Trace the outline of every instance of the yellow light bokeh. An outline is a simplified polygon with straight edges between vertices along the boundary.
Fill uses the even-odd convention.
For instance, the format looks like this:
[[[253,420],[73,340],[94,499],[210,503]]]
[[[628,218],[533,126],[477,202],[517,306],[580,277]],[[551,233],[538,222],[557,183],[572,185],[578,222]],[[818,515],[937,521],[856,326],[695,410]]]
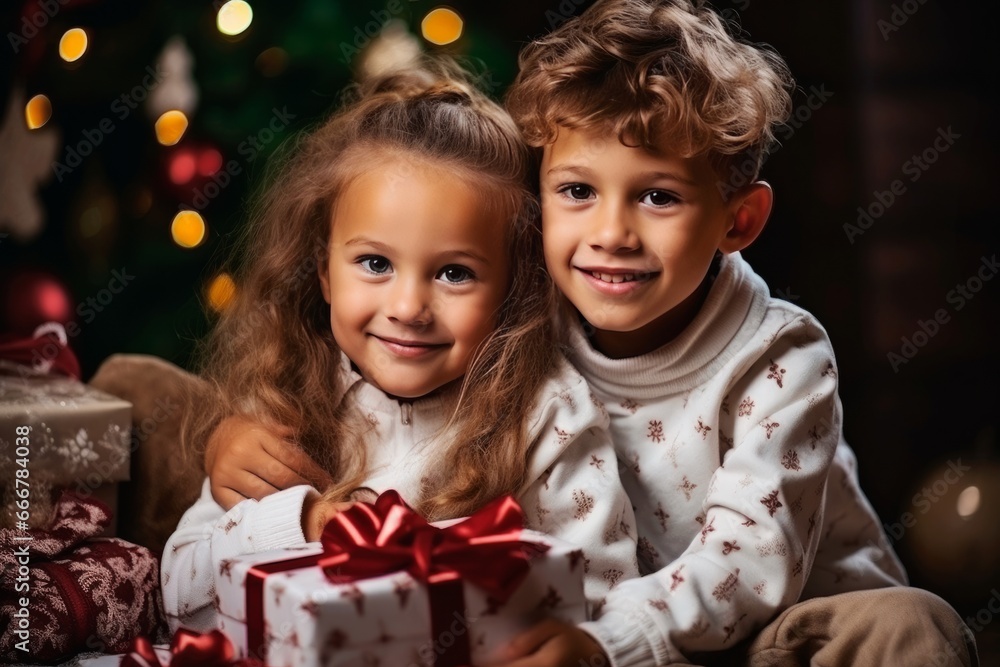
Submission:
[[[68,62],[74,62],[84,55],[88,47],[88,37],[86,32],[80,28],[73,28],[65,32],[59,41],[59,53],[61,58]]]
[[[980,506],[981,497],[980,490],[975,486],[969,486],[960,493],[957,502],[957,511],[960,516],[967,519],[977,512]]]
[[[163,145],[168,146],[174,145],[179,142],[188,126],[188,119],[182,111],[176,110],[171,110],[162,114],[157,120],[155,124],[155,131],[158,142]]]
[[[219,31],[224,34],[230,36],[235,36],[245,31],[251,24],[253,17],[253,11],[249,4],[243,0],[231,0],[220,8],[217,17],[217,26]]]
[[[25,110],[25,116],[27,127],[31,130],[40,128],[46,124],[51,117],[52,113],[52,107],[49,98],[43,94],[33,96],[26,105]]]
[[[209,307],[216,312],[222,312],[230,306],[236,294],[236,287],[235,283],[230,275],[226,273],[221,273],[212,280],[207,290],[207,298]]]
[[[446,45],[458,40],[462,34],[464,22],[460,15],[452,9],[447,7],[439,7],[428,13],[421,22],[421,31],[424,38],[431,43],[438,45]]]
[[[184,248],[193,248],[199,245],[204,239],[206,235],[206,225],[201,215],[195,211],[185,210],[178,213],[174,218],[171,225],[171,235],[176,244]]]

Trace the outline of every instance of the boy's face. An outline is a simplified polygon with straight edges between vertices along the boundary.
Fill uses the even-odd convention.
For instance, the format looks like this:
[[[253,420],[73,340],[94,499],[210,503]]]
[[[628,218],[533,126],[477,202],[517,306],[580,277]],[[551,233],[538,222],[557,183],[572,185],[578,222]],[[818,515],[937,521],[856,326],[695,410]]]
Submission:
[[[496,315],[506,295],[510,277],[502,216],[484,212],[483,194],[467,181],[449,170],[403,160],[388,160],[358,176],[342,193],[332,223],[328,261],[318,272],[324,297],[329,304],[334,339],[367,380],[390,395],[407,399],[421,397],[463,376],[476,349],[495,328]]]
[[[608,356],[623,357],[647,353],[672,339],[690,322],[700,305],[702,283],[714,257],[732,225],[732,209],[723,201],[717,185],[718,178],[705,157],[683,158],[664,150],[655,154],[640,148],[628,147],[602,133],[560,128],[556,142],[545,147],[540,177],[544,249],[547,268],[561,291],[595,329],[594,345]]]

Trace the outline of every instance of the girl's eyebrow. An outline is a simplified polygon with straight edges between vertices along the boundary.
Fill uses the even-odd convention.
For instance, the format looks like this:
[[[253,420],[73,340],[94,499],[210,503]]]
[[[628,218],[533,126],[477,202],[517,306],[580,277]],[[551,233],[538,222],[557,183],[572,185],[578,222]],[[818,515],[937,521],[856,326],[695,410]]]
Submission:
[[[344,243],[345,247],[351,246],[366,245],[383,254],[390,254],[394,249],[390,246],[382,242],[362,236],[358,236],[352,238]],[[488,266],[490,263],[486,256],[470,248],[461,248],[459,249],[446,249],[437,254],[441,257],[458,255],[470,258]]]

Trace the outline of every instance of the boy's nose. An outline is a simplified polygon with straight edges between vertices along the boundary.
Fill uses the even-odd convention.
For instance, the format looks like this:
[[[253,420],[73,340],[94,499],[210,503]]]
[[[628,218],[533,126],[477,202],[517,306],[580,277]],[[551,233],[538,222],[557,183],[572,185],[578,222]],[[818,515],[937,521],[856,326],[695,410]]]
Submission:
[[[389,300],[386,306],[386,315],[392,320],[408,326],[426,326],[434,319],[429,299],[429,291],[419,280],[411,279],[397,279],[390,292]]]
[[[634,250],[639,247],[639,239],[627,210],[624,206],[611,203],[606,203],[595,210],[589,233],[588,243],[595,249],[602,249],[608,252],[616,252]]]

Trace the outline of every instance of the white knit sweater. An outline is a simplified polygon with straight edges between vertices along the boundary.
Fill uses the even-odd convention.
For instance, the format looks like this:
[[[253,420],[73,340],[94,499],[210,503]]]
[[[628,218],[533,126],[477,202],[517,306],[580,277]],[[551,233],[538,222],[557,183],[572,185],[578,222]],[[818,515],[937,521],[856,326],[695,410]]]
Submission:
[[[608,415],[580,376],[565,360],[560,360],[556,374],[545,383],[525,424],[532,443],[526,481],[517,496],[527,515],[528,526],[579,545],[584,549],[585,591],[593,607],[620,580],[638,576],[633,511],[620,481],[608,430]],[[215,626],[213,574],[221,560],[237,555],[305,544],[300,515],[308,486],[293,487],[257,501],[246,500],[226,512],[212,498],[207,479],[200,498],[185,514],[165,546],[161,574],[164,606],[172,631],[181,626],[203,631]],[[346,378],[344,400],[354,401],[373,427],[366,437],[369,476],[364,485],[377,493],[394,488],[406,499],[417,499],[422,477],[441,468],[441,455],[448,438],[440,432],[453,406],[454,392],[404,403],[392,399],[353,372],[345,356],[340,369]]]
[[[571,323],[571,358],[611,414],[611,428],[623,481],[633,503],[638,527],[640,566],[647,576],[621,583],[608,596],[599,620],[583,626],[603,644],[616,667],[686,662],[687,653],[725,649],[760,629],[779,611],[804,598],[905,583],[905,575],[856,479],[854,455],[843,439],[835,357],[824,329],[803,309],[770,297],[766,284],[737,253],[724,257],[697,318],[674,340],[647,355],[611,360],[593,349],[578,320]]]

